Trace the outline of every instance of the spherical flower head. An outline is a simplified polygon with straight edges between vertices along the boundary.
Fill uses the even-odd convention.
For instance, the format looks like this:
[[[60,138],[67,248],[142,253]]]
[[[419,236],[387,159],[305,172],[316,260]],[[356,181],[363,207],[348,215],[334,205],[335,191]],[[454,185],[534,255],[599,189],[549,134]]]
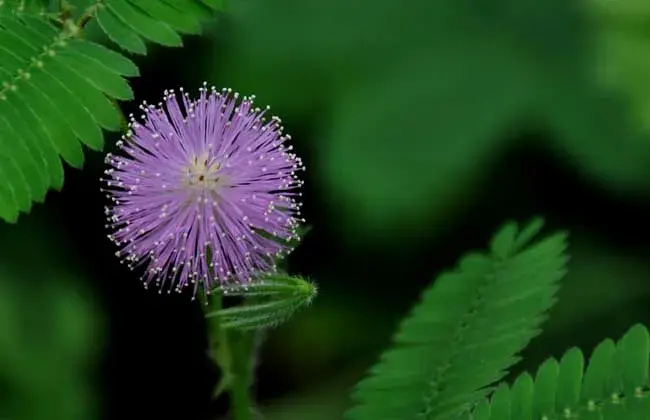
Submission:
[[[228,282],[246,283],[262,272],[275,271],[274,258],[285,255],[291,250],[287,241],[297,238],[296,230],[300,221],[299,188],[302,184],[295,173],[305,168],[287,143],[291,136],[284,135],[278,117],[264,118],[265,111],[253,107],[253,97],[240,97],[229,89],[220,91],[206,88],[205,83],[197,100],[193,100],[181,90],[181,104],[172,90],[164,93],[164,102],[155,107],[145,103],[140,107],[144,112],[142,124],[132,118],[128,131],[118,144],[122,152],[118,155],[108,154],[106,160],[110,167],[106,171],[105,190],[111,203],[106,209],[110,239],[119,247],[118,254],[132,269],[142,265],[147,267],[142,279],[146,287],[153,282],[162,289],[180,291],[192,284],[195,295],[200,284],[208,294],[213,288]]]

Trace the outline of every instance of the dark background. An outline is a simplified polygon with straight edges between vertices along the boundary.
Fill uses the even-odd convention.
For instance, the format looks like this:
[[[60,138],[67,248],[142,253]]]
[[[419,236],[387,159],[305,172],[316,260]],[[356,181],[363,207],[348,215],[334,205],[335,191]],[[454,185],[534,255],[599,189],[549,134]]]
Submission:
[[[131,81],[137,100],[156,103],[164,89],[182,87],[195,92],[203,81],[251,94],[281,116],[305,165],[304,216],[313,228],[289,260],[290,271],[316,280],[320,293],[313,305],[267,335],[258,363],[255,396],[266,419],[341,419],[350,389],[387,345],[399,321],[440,271],[449,268],[467,251],[484,248],[492,234],[508,219],[524,222],[537,215],[545,217],[547,233],[559,229],[570,231],[570,270],[543,334],[532,342],[514,372],[536,368],[546,357],[559,356],[574,344],[588,352],[604,337],[618,338],[635,322],[649,323],[650,126],[650,38],[641,26],[650,16],[632,0],[571,4],[559,0],[429,1],[400,2],[363,0],[229,1],[228,10],[206,26],[206,37],[186,37],[184,49],[150,47],[148,56],[135,58],[142,76]],[[8,279],[0,293],[0,339],[20,348],[20,360],[0,352],[0,405],[11,412],[55,413],[60,406],[89,407],[93,418],[216,419],[226,411],[227,401],[210,402],[210,393],[220,374],[206,357],[206,331],[200,308],[189,296],[145,291],[135,274],[119,263],[105,231],[100,177],[103,170],[103,154],[88,151],[83,172],[66,167],[65,186],[13,225],[0,224],[2,250],[0,272]],[[137,111],[138,102],[120,104],[125,114]],[[106,151],[113,150],[118,134],[107,135]],[[106,43],[90,26],[89,36]]]

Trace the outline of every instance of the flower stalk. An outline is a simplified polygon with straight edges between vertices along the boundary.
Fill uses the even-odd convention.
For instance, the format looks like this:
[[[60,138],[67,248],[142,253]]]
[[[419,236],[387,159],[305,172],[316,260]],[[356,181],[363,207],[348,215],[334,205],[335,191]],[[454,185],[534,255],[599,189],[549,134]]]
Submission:
[[[225,392],[229,393],[231,404],[231,409],[234,420],[252,420],[254,403],[250,393],[250,388],[252,384],[253,366],[254,337],[253,333],[234,330],[227,330],[222,327],[220,317],[205,317],[208,323],[209,349],[209,354],[211,358],[219,367],[221,371],[221,378],[214,391],[215,398]],[[215,292],[208,295],[199,292],[200,299],[206,308],[212,311],[219,311],[223,306],[221,292]]]

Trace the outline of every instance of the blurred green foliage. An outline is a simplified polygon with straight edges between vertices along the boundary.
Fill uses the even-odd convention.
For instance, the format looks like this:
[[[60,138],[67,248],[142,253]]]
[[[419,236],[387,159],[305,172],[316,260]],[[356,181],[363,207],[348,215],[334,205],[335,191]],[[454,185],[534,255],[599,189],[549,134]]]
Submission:
[[[650,189],[650,143],[641,120],[630,117],[648,112],[646,96],[637,84],[647,84],[643,66],[649,56],[641,51],[650,47],[640,30],[615,31],[621,10],[634,0],[587,2],[501,0],[488,3],[473,0],[451,1],[414,1],[403,7],[392,1],[282,0],[274,2],[233,2],[234,38],[231,60],[226,62],[226,78],[239,88],[251,91],[280,108],[279,114],[299,118],[319,110],[319,133],[308,146],[313,150],[316,179],[342,219],[341,231],[368,234],[417,231],[423,223],[438,224],[465,200],[464,190],[480,184],[481,177],[505,146],[527,124],[552,133],[551,146],[561,154],[570,156],[582,170],[609,188],[648,193]]]
[[[33,216],[17,226],[1,225],[0,280],[0,385],[0,417],[24,420],[88,420],[96,417],[96,391],[90,380],[96,362],[95,356],[103,340],[100,321],[93,303],[79,280],[80,273],[63,263],[67,258],[60,248],[64,237],[47,228],[41,228]]]

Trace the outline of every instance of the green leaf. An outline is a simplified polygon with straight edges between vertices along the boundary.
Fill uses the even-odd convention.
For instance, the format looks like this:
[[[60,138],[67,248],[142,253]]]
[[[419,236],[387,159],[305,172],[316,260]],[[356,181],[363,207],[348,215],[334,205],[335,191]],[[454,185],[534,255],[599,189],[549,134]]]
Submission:
[[[648,366],[650,359],[647,354],[650,354],[650,338],[646,329],[643,325],[637,324],[626,334],[621,343],[622,353],[621,357],[624,382],[624,390],[627,395],[633,395],[638,387],[642,387],[648,385]]]
[[[96,15],[98,24],[106,34],[108,38],[124,50],[134,53],[144,55],[147,51],[144,41],[135,33],[120,19],[113,14],[106,8],[101,8]]]
[[[537,419],[546,416],[555,411],[556,407],[557,378],[559,374],[559,366],[556,360],[551,358],[542,364],[537,373],[534,386],[533,409],[533,418]]]
[[[4,102],[0,100],[0,132],[1,136],[0,145],[5,154],[10,154],[13,159],[12,165],[6,169],[11,173],[5,185],[9,186],[14,197],[16,197],[16,189],[20,195],[33,194],[36,201],[43,201],[50,180],[47,173],[44,169],[45,162],[42,156],[34,148],[31,137],[25,136],[25,126],[20,116],[16,116],[15,109]],[[11,143],[9,139],[14,139]]]
[[[560,371],[558,377],[558,382],[556,408],[556,412],[563,412],[566,410],[575,411],[578,404],[581,390],[581,386],[584,362],[584,358],[579,349],[573,348],[564,355],[560,362]]]
[[[65,110],[62,114],[64,119],[68,124],[76,135],[83,143],[96,150],[100,150],[104,142],[103,135],[100,127],[96,123],[91,110],[85,106],[74,92],[71,87],[49,73],[40,68],[38,68],[33,71],[31,79],[43,92],[50,102],[59,108]]]
[[[495,253],[471,253],[463,258],[456,269],[442,274],[424,293],[421,301],[403,322],[394,339],[395,345],[385,352],[366,378],[359,383],[353,395],[355,406],[345,415],[349,420],[412,418],[422,415],[434,420],[457,418],[477,403],[492,390],[492,385],[506,374],[508,368],[518,360],[517,354],[538,332],[545,313],[554,303],[559,281],[565,274],[566,254],[566,235],[558,234],[533,242],[530,232],[537,228],[538,220],[520,230],[513,231],[514,224],[510,224],[496,234],[492,241]],[[520,233],[529,235],[528,242],[521,241]]]
[[[529,374],[525,373],[517,378],[512,388],[511,415],[511,419],[516,420],[533,420],[533,403],[534,383],[532,378]]]
[[[204,4],[211,8],[215,9],[219,9],[222,7],[223,7],[224,0],[201,0]]]
[[[74,139],[75,135],[66,123],[66,118],[60,107],[60,101],[58,104],[54,102],[41,91],[36,88],[31,80],[23,84],[21,91],[22,97],[30,106],[41,122],[51,133],[52,144],[57,153],[73,167],[78,168],[82,167],[84,160],[83,152],[80,144],[69,139]]]
[[[210,293],[221,293],[227,296],[241,296],[245,298],[244,303],[238,306],[221,309],[206,314],[206,318],[218,317],[220,326],[225,329],[250,330],[264,329],[277,326],[287,320],[299,309],[310,304],[318,292],[315,284],[302,278],[279,274],[273,274],[264,276],[248,284],[236,284],[219,287]]]
[[[617,344],[616,352],[614,354],[612,358],[612,368],[609,373],[609,377],[607,379],[607,386],[606,390],[608,395],[613,395],[618,393],[618,390],[622,389],[624,384],[624,376],[623,378],[624,371],[623,369],[625,361],[624,360],[624,350],[621,344],[621,340]]]
[[[510,394],[508,387],[502,384],[494,393],[491,399],[491,419],[497,419],[510,420],[511,405]]]
[[[0,16],[4,13],[19,13],[24,14],[31,13],[36,14],[48,10],[48,4],[49,0],[3,0],[0,4]]]
[[[75,51],[87,57],[88,57],[105,66],[117,74],[132,77],[139,76],[139,71],[136,65],[130,60],[125,57],[106,48],[101,45],[87,41],[73,40],[68,40],[68,45],[71,51]]]
[[[60,189],[63,184],[63,169],[60,158],[76,168],[82,167],[84,160],[82,144],[99,151],[103,146],[102,128],[115,131],[121,129],[122,116],[111,101],[115,99],[130,99],[134,96],[123,75],[138,75],[137,69],[131,61],[98,45],[79,39],[70,39],[71,35],[53,26],[42,16],[23,14],[17,15],[2,8],[0,20],[0,145],[3,154],[9,162],[2,172],[4,183],[1,193],[4,201],[0,215],[5,221],[16,222],[16,213],[30,211],[33,200],[42,203],[49,188]]]
[[[616,351],[616,344],[611,340],[605,340],[597,346],[592,355],[584,376],[582,390],[582,396],[581,400],[583,404],[591,400],[596,400],[603,399],[608,393],[606,386],[612,366],[613,358]]]
[[[195,16],[198,20],[206,20],[213,17],[212,10],[198,0],[162,0],[167,4],[180,12],[184,15],[188,16],[189,15]]]
[[[188,13],[181,13],[169,4],[159,0],[138,0],[135,4],[148,14],[150,16],[160,21],[168,23],[170,27],[181,32],[192,34],[198,34],[201,32],[201,28],[198,16]]]
[[[517,237],[515,241],[514,247],[517,249],[521,249],[525,244],[531,241],[533,237],[537,236],[540,232],[543,226],[544,222],[542,218],[535,218],[526,226],[522,230]]]
[[[13,168],[15,163],[6,157],[0,154],[0,218],[14,224],[18,216],[18,208],[9,179],[13,177],[7,168]],[[23,177],[21,173],[13,176],[14,179]],[[0,126],[0,133],[2,132],[2,128]],[[0,143],[0,150],[2,145]]]
[[[211,17],[210,9],[218,9],[222,6],[216,3],[203,5],[197,0],[110,0],[97,13],[98,22],[100,26],[110,39],[122,48],[127,51],[139,54],[146,54],[146,47],[142,38],[167,46],[177,47],[182,45],[182,39],[179,33],[197,34],[201,33],[201,23]]]
[[[483,402],[479,403],[475,410],[474,409],[473,417],[470,418],[473,420],[489,420],[491,415],[491,407],[488,401],[481,401]]]
[[[75,70],[58,62],[54,57],[49,58],[43,58],[44,65],[50,70],[50,74],[75,93],[81,102],[88,110],[92,110],[92,114],[93,118],[98,125],[108,130],[117,131],[121,128],[121,123],[119,111],[115,107],[104,95],[84,78]]]
[[[497,420],[530,420],[529,409],[534,408],[533,419],[582,419],[605,420],[638,420],[650,418],[650,392],[647,388],[647,368],[650,354],[648,329],[641,325],[636,325],[629,330],[616,347],[610,338],[602,342],[593,352],[583,377],[583,353],[574,347],[565,353],[560,364],[553,359],[548,359],[540,368],[532,388],[529,373],[524,373],[517,378],[513,387],[510,389],[502,383],[490,402],[485,398],[472,412],[473,419],[485,419],[485,412],[499,410],[499,414],[490,418]],[[619,352],[624,355],[622,366],[612,362],[614,355]],[[504,401],[510,401],[511,412],[504,411]],[[621,381],[610,382],[612,377],[620,377]],[[532,406],[530,390],[533,391]],[[523,407],[526,411],[521,415]]]
[[[500,259],[505,259],[514,252],[515,241],[518,235],[518,229],[516,223],[508,223],[495,235],[491,242],[490,250],[493,256]]]
[[[107,9],[116,17],[137,33],[150,40],[168,46],[182,46],[182,41],[179,35],[175,32],[165,23],[155,20],[142,12],[125,0],[110,0],[107,4]]]
[[[42,120],[36,112],[34,108],[18,90],[10,89],[4,93],[6,107],[5,105],[0,112],[11,117],[12,113],[17,120],[11,122],[16,126],[31,152],[32,156],[42,156],[42,161],[44,162],[43,169],[49,177],[49,182],[52,187],[56,189],[60,189],[63,183],[63,169],[60,162],[56,157],[56,151],[53,145],[53,139],[49,128],[42,124]],[[15,188],[16,193],[28,197],[33,194],[34,190],[21,192],[19,188]],[[20,210],[25,211],[29,210],[29,203],[27,203],[27,207],[24,207]],[[9,152],[13,149],[9,146],[6,150]],[[11,106],[13,110],[7,110]]]
[[[65,50],[56,56],[61,64],[65,65],[72,69],[93,86],[96,90],[100,90],[109,96],[121,100],[130,100],[134,99],[133,92],[125,80],[102,64],[94,60],[90,60],[74,52]]]

